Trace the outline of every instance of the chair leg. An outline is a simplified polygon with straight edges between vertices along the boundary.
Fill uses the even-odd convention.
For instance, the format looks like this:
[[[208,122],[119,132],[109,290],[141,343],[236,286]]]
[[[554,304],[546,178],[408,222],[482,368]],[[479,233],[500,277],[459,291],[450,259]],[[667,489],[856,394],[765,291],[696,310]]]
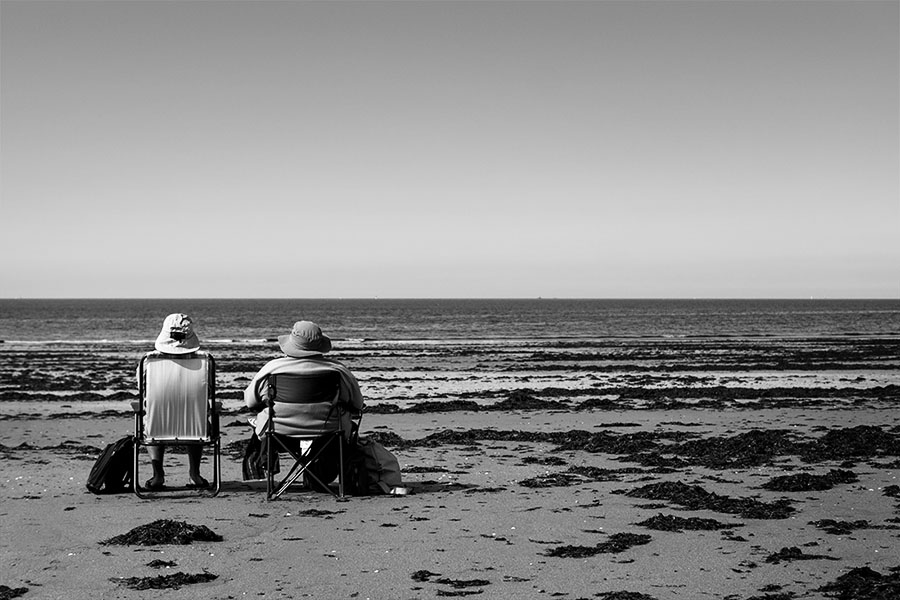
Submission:
[[[219,493],[221,485],[221,458],[220,460],[221,448],[220,442],[217,438],[213,448],[213,481],[212,496],[215,496]]]
[[[139,466],[140,462],[140,446],[139,437],[135,436],[134,442],[133,455],[132,478],[132,488],[134,493],[138,498],[145,499],[146,497],[143,493],[140,484]]]
[[[273,500],[274,477],[273,472],[274,464],[273,455],[272,457],[273,450],[272,446],[274,439],[267,431],[265,435],[266,443],[266,468],[267,490],[267,500]]]
[[[344,484],[344,451],[345,439],[341,430],[338,433],[339,461],[338,484],[339,493],[338,498],[343,499],[345,495]]]
[[[343,463],[344,449],[342,432],[334,432],[337,437],[339,459],[338,480],[338,494],[331,490],[310,468],[330,444],[336,440],[332,439],[328,441],[319,448],[315,455],[305,457],[301,454],[296,454],[288,447],[272,436],[267,447],[267,500],[277,499],[304,474],[308,474],[322,489],[326,490],[338,499],[344,499],[344,467]],[[272,456],[268,452],[274,452],[272,444],[278,443],[283,450],[289,454],[294,460],[294,464],[275,489],[275,483],[272,471]]]
[[[279,497],[305,473],[308,465],[301,463],[301,459],[295,456],[291,452],[291,454],[295,461],[291,468],[282,480],[278,487],[278,489],[273,496],[275,498]]]

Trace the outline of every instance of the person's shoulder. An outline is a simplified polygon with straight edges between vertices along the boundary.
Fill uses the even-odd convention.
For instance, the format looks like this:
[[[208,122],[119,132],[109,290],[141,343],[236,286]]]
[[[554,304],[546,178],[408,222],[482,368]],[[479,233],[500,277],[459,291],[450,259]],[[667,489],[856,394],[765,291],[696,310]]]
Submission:
[[[316,357],[316,361],[320,363],[328,365],[340,369],[347,369],[346,365],[336,359],[330,357],[324,356]]]

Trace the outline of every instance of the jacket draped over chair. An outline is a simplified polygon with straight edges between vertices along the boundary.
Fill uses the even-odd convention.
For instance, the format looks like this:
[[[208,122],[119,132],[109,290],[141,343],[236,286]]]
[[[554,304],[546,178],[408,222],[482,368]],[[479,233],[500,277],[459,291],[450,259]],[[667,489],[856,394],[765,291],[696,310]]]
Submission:
[[[363,408],[363,397],[356,379],[347,367],[337,361],[321,356],[303,358],[283,357],[270,361],[256,374],[244,392],[245,404],[252,410],[258,411],[255,427],[257,435],[262,436],[268,421],[268,414],[266,403],[269,376],[275,374],[287,374],[310,375],[325,372],[336,372],[340,375],[339,400],[348,407],[344,417],[345,432],[350,430],[350,413],[358,414]],[[276,433],[289,436],[317,434],[322,432],[322,424],[328,420],[333,409],[331,402],[308,403],[276,401],[274,407]]]

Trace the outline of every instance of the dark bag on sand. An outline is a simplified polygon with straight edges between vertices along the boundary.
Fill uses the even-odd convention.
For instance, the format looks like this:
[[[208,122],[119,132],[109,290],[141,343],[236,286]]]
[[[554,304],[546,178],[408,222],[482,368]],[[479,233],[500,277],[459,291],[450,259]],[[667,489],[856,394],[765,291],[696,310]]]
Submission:
[[[262,451],[262,445],[260,440],[254,431],[251,437],[246,443],[242,460],[242,476],[244,481],[266,479],[265,468],[265,455]]]
[[[349,494],[362,496],[367,495],[390,494],[393,489],[403,486],[399,462],[395,456],[378,442],[361,436],[352,450],[348,467]]]
[[[96,494],[129,493],[133,474],[134,442],[132,436],[126,436],[113,443],[109,444],[103,451],[93,466],[88,478],[86,486],[88,490]]]

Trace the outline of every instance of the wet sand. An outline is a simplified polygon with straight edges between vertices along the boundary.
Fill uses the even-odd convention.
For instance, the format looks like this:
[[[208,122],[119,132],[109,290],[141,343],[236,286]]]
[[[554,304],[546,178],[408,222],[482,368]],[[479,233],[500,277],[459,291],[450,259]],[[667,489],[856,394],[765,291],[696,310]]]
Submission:
[[[766,395],[727,399],[635,387],[588,399],[544,392],[539,399],[514,391],[495,401],[511,400],[493,411],[469,405],[394,407],[382,402],[363,418],[363,434],[377,438],[397,454],[412,496],[353,497],[342,503],[325,494],[299,490],[267,503],[264,482],[242,482],[240,456],[246,436],[245,415],[234,410],[223,417],[223,490],[215,499],[175,491],[163,499],[141,500],[130,494],[97,496],[84,489],[86,477],[101,448],[132,429],[125,411],[107,411],[98,416],[64,412],[53,416],[4,415],[0,424],[0,491],[2,523],[0,598],[140,598],[159,593],[168,598],[336,598],[423,599],[439,597],[606,599],[755,598],[896,598],[900,593],[900,419],[897,388]],[[188,545],[117,545],[103,542],[159,521],[209,528],[221,541],[198,540]],[[166,473],[171,484],[186,482],[186,456],[169,454]],[[640,389],[642,409],[632,408]],[[161,585],[162,592],[135,588]]]

